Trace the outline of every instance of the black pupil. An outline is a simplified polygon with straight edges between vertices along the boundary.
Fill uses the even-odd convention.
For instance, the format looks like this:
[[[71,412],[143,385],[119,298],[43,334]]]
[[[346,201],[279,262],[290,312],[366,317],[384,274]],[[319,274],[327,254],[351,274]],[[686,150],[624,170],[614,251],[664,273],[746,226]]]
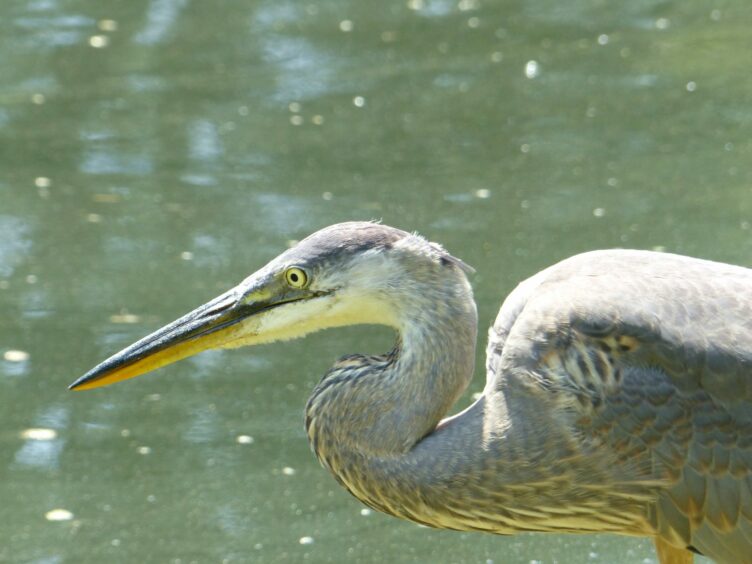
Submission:
[[[298,274],[296,273],[291,273],[290,276],[290,280],[293,282],[298,282],[299,278]]]

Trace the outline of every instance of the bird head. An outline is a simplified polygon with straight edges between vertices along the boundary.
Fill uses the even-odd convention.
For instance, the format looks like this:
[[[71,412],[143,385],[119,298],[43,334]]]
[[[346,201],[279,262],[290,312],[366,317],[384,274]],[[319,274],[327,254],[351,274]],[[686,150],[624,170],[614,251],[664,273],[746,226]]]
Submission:
[[[399,328],[406,304],[415,302],[414,295],[426,296],[425,290],[441,283],[469,291],[469,287],[462,271],[468,268],[437,245],[395,228],[369,222],[352,222],[330,226],[315,233],[281,254],[235,287],[112,356],[75,381],[69,388],[76,390],[95,388],[137,376],[208,349],[230,348],[296,338],[321,329],[356,324],[382,324]]]

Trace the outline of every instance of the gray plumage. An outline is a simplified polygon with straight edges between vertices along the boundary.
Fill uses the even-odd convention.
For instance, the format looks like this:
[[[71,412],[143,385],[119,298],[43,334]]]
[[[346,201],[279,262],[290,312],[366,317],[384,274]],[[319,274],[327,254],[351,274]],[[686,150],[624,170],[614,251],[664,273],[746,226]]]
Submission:
[[[234,337],[229,346],[296,337],[320,328],[363,322],[391,324],[399,335],[393,351],[383,356],[352,355],[339,360],[315,388],[306,408],[306,428],[315,455],[354,496],[375,509],[434,527],[508,534],[524,531],[605,532],[654,537],[662,563],[691,562],[691,552],[699,552],[723,564],[752,563],[752,270],[670,254],[623,250],[590,252],[562,261],[520,284],[505,301],[488,335],[485,391],[478,400],[458,415],[443,419],[473,378],[477,317],[466,266],[435,243],[384,225],[355,222],[328,227],[301,241],[232,291],[103,363],[73,385],[78,388],[145,358],[183,323],[196,335],[196,319],[210,318],[213,327],[198,336],[229,326],[213,321],[221,308],[237,312],[254,295],[273,305],[255,306],[264,320],[288,315],[291,328],[264,334],[265,322]],[[278,297],[270,287],[291,264],[309,274],[304,298],[287,288]]]

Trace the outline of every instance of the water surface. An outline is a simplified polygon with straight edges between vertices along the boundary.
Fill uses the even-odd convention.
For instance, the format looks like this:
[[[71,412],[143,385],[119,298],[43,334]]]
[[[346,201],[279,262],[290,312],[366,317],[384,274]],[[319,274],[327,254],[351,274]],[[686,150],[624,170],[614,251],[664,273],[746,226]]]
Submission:
[[[295,241],[322,226],[349,219],[375,219],[429,236],[472,265],[483,334],[505,296],[519,280],[576,251],[613,247],[657,248],[752,266],[752,171],[752,81],[749,71],[750,6],[743,0],[703,3],[570,1],[487,2],[478,0],[201,2],[185,0],[91,1],[36,0],[0,6],[0,163],[0,471],[0,561],[45,563],[126,562],[310,562],[622,563],[656,562],[650,541],[609,536],[522,535],[507,538],[429,530],[368,511],[341,489],[310,455],[301,420],[307,394],[333,360],[344,353],[386,351],[392,337],[387,330],[358,328],[245,351],[211,352],[119,386],[78,395],[65,391],[71,380],[116,350],[231,286]],[[484,386],[479,372],[460,407]]]

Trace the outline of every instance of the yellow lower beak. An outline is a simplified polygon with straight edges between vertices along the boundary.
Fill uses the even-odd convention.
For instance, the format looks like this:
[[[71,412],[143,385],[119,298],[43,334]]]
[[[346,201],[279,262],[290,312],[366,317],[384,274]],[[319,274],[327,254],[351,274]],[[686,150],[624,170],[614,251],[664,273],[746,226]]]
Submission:
[[[221,347],[232,341],[239,331],[239,323],[259,310],[261,305],[254,307],[238,300],[238,292],[231,291],[200,307],[170,324],[158,330],[109,358],[70,385],[70,390],[85,390],[107,385],[138,376],[208,349]]]

